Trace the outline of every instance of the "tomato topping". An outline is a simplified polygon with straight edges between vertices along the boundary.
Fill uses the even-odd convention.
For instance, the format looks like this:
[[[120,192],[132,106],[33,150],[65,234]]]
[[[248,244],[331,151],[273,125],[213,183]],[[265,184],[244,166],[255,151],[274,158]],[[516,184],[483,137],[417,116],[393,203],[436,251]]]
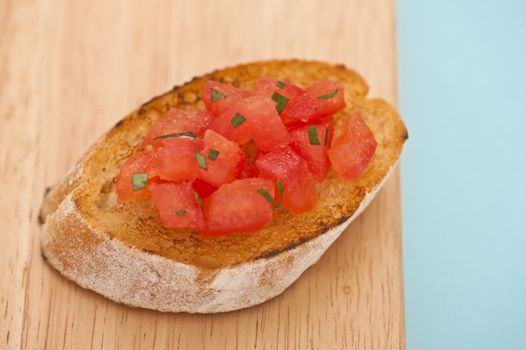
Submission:
[[[247,118],[238,111],[237,105],[231,106],[224,110],[215,117],[210,126],[210,129],[230,140],[240,145],[250,140],[251,134],[250,128],[247,122]]]
[[[204,232],[210,234],[221,234],[235,232],[250,232],[255,231],[263,227],[272,218],[272,206],[262,193],[273,195],[275,191],[274,181],[267,179],[256,178],[236,180],[229,184],[224,184],[207,199],[205,200],[204,211],[204,215],[207,226]]]
[[[323,181],[327,174],[330,168],[330,163],[326,154],[326,151],[331,143],[333,132],[333,126],[331,122],[326,122],[322,124],[314,124],[292,129],[289,134],[290,136],[290,145],[292,149],[304,159],[307,161],[309,169],[316,179],[319,182]]]
[[[119,174],[116,179],[116,190],[119,203],[135,200],[141,200],[149,197],[149,192],[146,187],[136,186],[134,191],[134,174],[146,174],[150,165],[155,158],[155,154],[150,151],[142,151],[129,158],[122,167]],[[146,175],[146,183],[148,184],[149,176]]]
[[[192,228],[202,230],[205,226],[202,210],[197,202],[193,188],[189,182],[184,182],[180,183],[160,183],[151,185],[151,194],[153,202],[158,209],[161,220],[166,227],[173,228]]]
[[[304,90],[287,80],[279,80],[267,77],[263,77],[258,81],[255,92],[256,95],[260,95],[272,98],[275,92],[285,96],[288,100],[303,92]]]
[[[343,87],[339,84],[329,80],[321,80],[308,87],[306,91],[309,95],[319,100],[320,102],[320,106],[318,112],[323,115],[328,115],[333,114],[341,110],[345,107],[344,95],[344,91]]]
[[[362,118],[360,113],[354,113],[345,124],[345,128],[341,134],[333,140],[332,146],[327,152],[330,160],[337,173],[343,178],[347,180],[352,180],[358,177],[365,171],[375,152],[377,143],[372,132]]]
[[[225,138],[212,130],[207,130],[203,138],[205,146],[202,153],[205,158],[206,169],[199,166],[199,178],[211,184],[216,186],[233,181],[237,177],[239,177],[241,168],[240,164],[244,161],[245,155],[239,146],[235,143]]]
[[[199,135],[207,129],[212,119],[211,114],[205,111],[195,110],[186,110],[173,108],[168,111],[157,123],[153,125],[143,143],[145,145],[152,143],[155,138],[158,137],[172,134],[183,133],[192,133],[195,135]]]
[[[116,189],[119,202],[144,199],[150,197],[157,208],[164,226],[174,228],[192,228],[211,235],[238,232],[251,232],[260,229],[272,218],[273,208],[281,205],[295,213],[312,210],[316,203],[316,181],[322,182],[326,177],[331,165],[342,178],[349,180],[355,179],[365,171],[375,152],[377,144],[373,134],[358,112],[352,115],[334,131],[333,115],[345,107],[343,86],[329,80],[318,81],[304,90],[290,81],[264,77],[258,80],[254,93],[215,81],[209,81],[204,84],[202,96],[207,111],[171,109],[150,129],[143,143],[143,150],[126,161],[116,179]]]
[[[198,139],[193,139],[185,137],[175,137],[171,138],[166,138],[161,140],[162,146],[155,151],[157,155],[148,168],[148,172],[153,176],[159,176],[162,180],[166,180],[175,182],[186,181],[191,181],[198,177],[198,171],[196,153],[201,151],[203,147],[202,140]]]
[[[213,121],[210,128],[218,133],[240,145],[245,143],[252,138],[258,149],[264,152],[270,151],[276,148],[282,147],[288,144],[288,136],[287,131],[280,118],[276,110],[276,103],[267,97],[261,96],[252,96],[235,102],[227,109],[216,117]]]
[[[284,190],[283,193],[283,206],[294,212],[301,212],[309,210],[313,208],[316,202],[315,185],[316,181],[308,168],[307,162],[289,147],[286,147],[263,155],[256,160],[256,165],[259,170],[260,176],[277,180],[278,179],[282,182]]]
[[[220,83],[216,81],[210,80],[204,84],[202,96],[207,110],[215,114],[219,113],[226,109],[236,100],[250,96],[250,92],[229,85]]]
[[[286,124],[293,122],[301,122],[305,123],[313,121],[320,119],[324,116],[321,109],[322,105],[321,101],[305,92],[302,93],[289,100],[287,104],[283,110],[281,115]]]

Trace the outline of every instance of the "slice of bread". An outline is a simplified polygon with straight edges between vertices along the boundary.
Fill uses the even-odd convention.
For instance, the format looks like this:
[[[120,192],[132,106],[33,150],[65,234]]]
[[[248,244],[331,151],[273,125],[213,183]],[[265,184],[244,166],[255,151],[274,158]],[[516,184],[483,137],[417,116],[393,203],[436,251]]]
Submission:
[[[404,123],[394,108],[381,99],[365,99],[369,88],[362,77],[343,66],[309,61],[290,60],[257,62],[216,71],[193,80],[149,101],[120,121],[94,145],[63,179],[47,193],[41,210],[43,255],[51,265],[68,278],[115,301],[134,306],[164,311],[210,313],[240,309],[261,303],[281,293],[318,259],[349,224],[369,203],[398,160],[408,135]],[[186,229],[167,229],[162,226],[156,210],[149,201],[117,204],[114,182],[120,167],[128,157],[140,150],[140,144],[150,126],[172,107],[205,109],[200,96],[204,82],[211,79],[252,90],[261,76],[287,79],[304,86],[321,79],[331,79],[344,85],[347,107],[335,116],[336,124],[342,122],[350,113],[359,110],[374,134],[378,143],[377,151],[366,172],[355,181],[343,182],[332,169],[325,181],[317,186],[318,203],[312,211],[294,215],[283,209],[276,210],[273,219],[259,232],[252,234],[239,234],[211,237]]]

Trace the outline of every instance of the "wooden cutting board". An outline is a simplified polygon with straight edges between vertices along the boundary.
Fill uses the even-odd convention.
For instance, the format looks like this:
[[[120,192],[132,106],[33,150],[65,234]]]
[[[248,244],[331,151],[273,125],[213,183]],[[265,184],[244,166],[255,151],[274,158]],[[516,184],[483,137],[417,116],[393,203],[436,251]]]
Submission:
[[[354,1],[257,1],[134,1],[0,0],[0,174],[2,193],[0,200],[0,323],[0,349],[383,349],[405,348],[403,309],[399,173],[398,168],[369,208],[330,249],[323,258],[283,294],[264,304],[242,311],[216,315],[168,314],[131,308],[113,303],[66,280],[44,263],[39,252],[37,215],[44,189],[58,180],[95,140],[119,119],[141,103],[197,75],[225,66],[259,59],[294,58],[318,59],[345,64],[358,70],[370,83],[372,96],[381,96],[396,105],[395,8],[392,0]]]

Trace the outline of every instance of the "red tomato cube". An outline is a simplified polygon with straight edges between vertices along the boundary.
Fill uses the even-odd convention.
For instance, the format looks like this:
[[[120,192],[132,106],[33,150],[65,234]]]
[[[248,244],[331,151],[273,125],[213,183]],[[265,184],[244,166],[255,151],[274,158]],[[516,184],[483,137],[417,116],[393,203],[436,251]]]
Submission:
[[[209,79],[204,85],[202,94],[205,105],[208,111],[209,111],[216,115],[228,108],[236,100],[250,96],[250,92],[243,90],[227,84],[223,84]]]
[[[307,123],[318,120],[324,117],[322,109],[322,102],[318,99],[313,97],[305,92],[303,92],[290,99],[281,114],[285,124],[296,122]]]
[[[158,209],[161,220],[165,227],[174,228],[192,228],[202,230],[205,226],[202,210],[197,202],[193,188],[189,182],[184,182],[180,183],[160,183],[151,185],[151,194],[153,202]]]
[[[145,145],[151,144],[156,137],[179,133],[192,133],[197,136],[202,134],[208,127],[212,119],[211,114],[205,111],[197,110],[186,110],[173,108],[168,111],[157,123],[153,125],[143,143],[143,147]]]
[[[183,137],[174,137],[172,138],[166,138],[161,140],[162,147],[156,148],[156,157],[151,163],[148,172],[154,176],[158,176],[163,180],[178,182],[183,181],[191,181],[198,177],[198,171],[196,153],[201,151],[203,147],[203,142],[199,139],[194,139]]]
[[[151,175],[146,175],[152,162],[156,157],[155,153],[151,151],[142,151],[129,158],[121,168],[120,172],[116,179],[116,190],[119,203],[135,200],[139,200],[148,198],[150,194],[147,187],[151,182]],[[134,174],[138,174],[134,180]],[[136,183],[134,187],[134,182]]]
[[[269,178],[281,181],[283,185],[283,206],[288,209],[296,213],[307,211],[313,208],[316,202],[315,186],[316,181],[308,168],[307,162],[289,147],[279,149],[263,155],[256,160],[256,165],[259,170],[260,177]]]
[[[362,118],[360,113],[355,113],[349,119],[345,125],[345,129],[335,138],[330,149],[327,152],[329,158],[337,173],[343,178],[347,180],[352,180],[357,178],[365,171],[373,156],[377,147],[377,143],[372,132]]]
[[[252,232],[261,229],[272,217],[272,205],[266,197],[261,193],[266,193],[272,197],[275,191],[274,181],[267,179],[256,178],[236,180],[228,184],[223,185],[208,198],[205,200],[204,211],[204,215],[207,225],[204,232],[210,234],[222,234],[236,232]]]
[[[288,133],[279,116],[276,110],[275,103],[270,98],[262,96],[252,96],[235,102],[226,110],[218,115],[213,121],[211,125],[211,129],[240,145],[245,143],[252,138],[258,149],[264,152],[270,151],[276,148],[282,147],[288,145]]]
[[[345,107],[344,95],[344,91],[343,87],[339,84],[335,82],[328,80],[321,80],[308,87],[306,91],[309,95],[318,100],[321,104],[318,112],[323,115],[330,115],[335,113],[341,110]]]
[[[204,135],[203,141],[205,146],[202,154],[205,160],[204,164],[206,168],[202,167],[198,167],[199,174],[199,178],[213,185],[218,186],[222,184],[231,182],[236,178],[240,176],[240,172],[242,168],[242,163],[245,157],[244,153],[236,143],[225,138],[212,130],[207,130]]]
[[[330,163],[326,154],[326,151],[331,143],[333,131],[333,127],[332,122],[328,122],[321,124],[313,124],[292,129],[289,133],[291,148],[304,159],[307,161],[309,169],[316,179],[316,180],[320,182],[324,180],[330,168]]]

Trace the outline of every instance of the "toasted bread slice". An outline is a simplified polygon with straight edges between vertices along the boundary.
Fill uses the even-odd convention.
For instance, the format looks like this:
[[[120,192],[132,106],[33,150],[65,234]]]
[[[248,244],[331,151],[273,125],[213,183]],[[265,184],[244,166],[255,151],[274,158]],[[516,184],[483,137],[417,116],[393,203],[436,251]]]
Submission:
[[[369,203],[397,161],[408,136],[405,126],[397,112],[382,99],[366,99],[368,85],[358,74],[342,65],[331,65],[319,62],[291,60],[258,62],[216,71],[193,80],[149,101],[120,121],[89,150],[64,179],[47,193],[42,208],[42,252],[50,264],[68,278],[115,301],[138,307],[175,312],[220,312],[248,307],[265,301],[279,294],[299,277],[310,265],[314,264],[346,227]],[[336,125],[356,110],[360,110],[378,142],[377,151],[366,172],[355,181],[343,182],[332,169],[325,181],[317,186],[318,202],[313,211],[294,215],[283,209],[276,210],[273,219],[259,232],[252,234],[238,234],[210,237],[191,230],[164,228],[153,205],[148,201],[117,203],[114,185],[120,167],[128,157],[140,150],[140,144],[150,127],[171,107],[204,109],[200,91],[209,78],[252,90],[260,76],[287,79],[304,86],[321,79],[331,79],[344,85],[347,107],[335,116]]]

